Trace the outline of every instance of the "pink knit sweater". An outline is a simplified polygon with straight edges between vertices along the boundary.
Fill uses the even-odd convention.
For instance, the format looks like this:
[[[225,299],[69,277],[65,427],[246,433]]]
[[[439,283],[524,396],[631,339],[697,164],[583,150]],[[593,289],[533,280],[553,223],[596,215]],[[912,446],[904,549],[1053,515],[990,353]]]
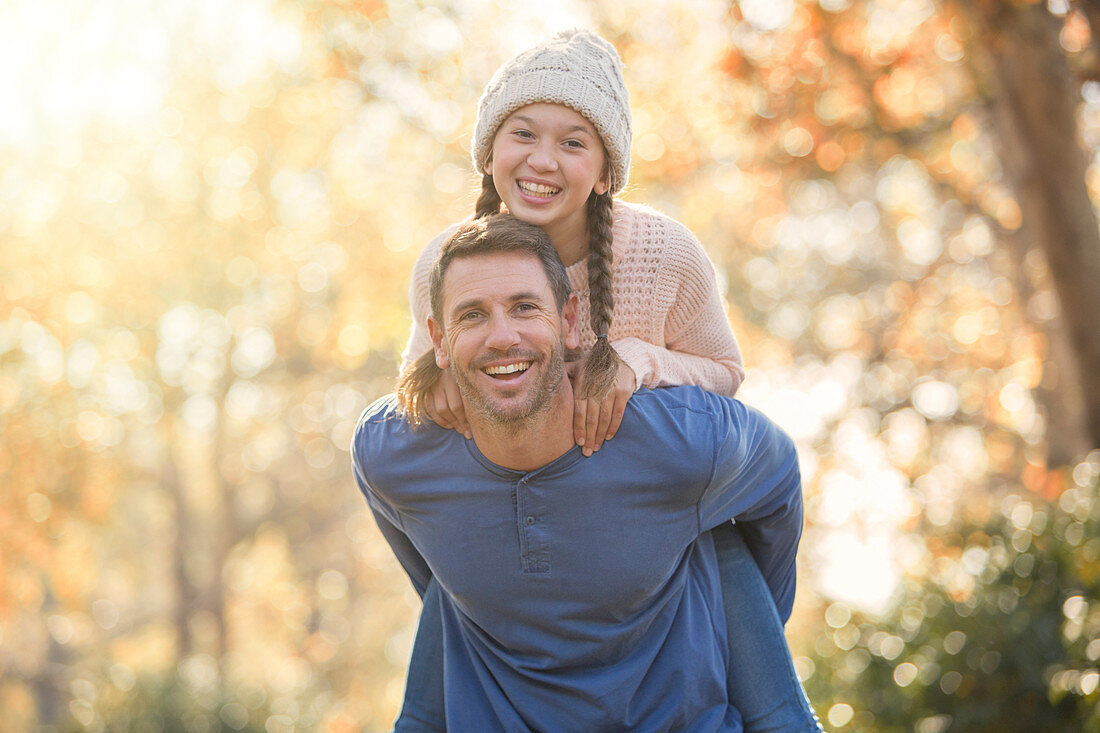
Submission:
[[[684,225],[645,206],[618,201],[614,205],[612,290],[614,306],[609,338],[620,357],[635,371],[637,387],[694,385],[732,397],[744,376],[741,352],[727,320],[710,260],[694,235]],[[429,275],[441,245],[454,230],[453,226],[432,240],[419,256],[412,275],[409,293],[414,323],[402,360],[407,364],[432,347],[426,326],[429,313]],[[587,350],[596,340],[590,324],[587,261],[583,259],[567,268],[570,284],[579,297],[579,318],[581,346]]]

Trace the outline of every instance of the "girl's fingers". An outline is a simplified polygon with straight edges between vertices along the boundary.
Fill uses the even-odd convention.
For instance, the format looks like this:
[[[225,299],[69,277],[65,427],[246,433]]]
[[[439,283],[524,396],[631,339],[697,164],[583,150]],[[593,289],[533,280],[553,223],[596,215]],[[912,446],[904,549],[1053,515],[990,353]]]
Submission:
[[[456,384],[452,378],[444,382],[444,393],[448,409],[455,429],[462,433],[465,437],[470,438],[471,434],[468,422],[466,417],[462,400]]]
[[[451,397],[449,388],[454,382],[453,377],[449,371],[444,371],[434,385],[430,389],[427,402],[429,416],[440,426],[447,429],[456,429],[460,419],[455,414],[454,406],[455,402]],[[461,411],[461,400],[459,399],[456,403]]]
[[[426,406],[425,411],[428,417],[441,427],[451,430],[452,426],[446,415],[445,408],[441,408],[433,402],[430,407]]]
[[[610,411],[610,418],[608,427],[605,436],[605,440],[609,440],[615,435],[621,424],[623,416],[625,412],[625,408],[630,396],[629,392],[622,392],[617,394],[614,401],[614,405]]]
[[[602,435],[599,430],[599,426],[601,409],[601,404],[594,400],[587,400],[588,403],[586,412],[585,429],[585,444],[584,449],[585,455],[590,455],[597,450],[602,442]]]
[[[599,420],[595,432],[596,441],[593,450],[599,450],[603,442],[611,437],[609,433],[609,428],[613,418],[613,410],[615,403],[614,395],[611,395],[601,403],[599,413]]]
[[[437,413],[441,416],[446,423],[445,427],[451,429],[455,429],[458,423],[458,420],[451,407],[450,402],[446,399],[446,395],[437,396],[436,403]]]
[[[617,386],[613,392],[612,404],[609,409],[609,421],[604,440],[609,440],[615,435],[621,424],[627,403],[633,394],[635,386],[635,374],[632,368],[620,359],[616,380]]]
[[[574,419],[573,424],[575,443],[580,446],[584,446],[586,439],[586,423],[588,402],[584,399],[576,399],[574,406]]]

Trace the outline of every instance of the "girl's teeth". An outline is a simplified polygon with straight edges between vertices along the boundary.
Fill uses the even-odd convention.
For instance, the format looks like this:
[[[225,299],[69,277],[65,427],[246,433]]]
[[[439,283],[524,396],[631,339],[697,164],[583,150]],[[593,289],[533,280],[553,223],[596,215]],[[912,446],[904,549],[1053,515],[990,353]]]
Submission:
[[[554,195],[560,191],[558,188],[541,184],[525,182],[520,182],[519,187],[525,192],[529,194],[541,196],[550,196]]]

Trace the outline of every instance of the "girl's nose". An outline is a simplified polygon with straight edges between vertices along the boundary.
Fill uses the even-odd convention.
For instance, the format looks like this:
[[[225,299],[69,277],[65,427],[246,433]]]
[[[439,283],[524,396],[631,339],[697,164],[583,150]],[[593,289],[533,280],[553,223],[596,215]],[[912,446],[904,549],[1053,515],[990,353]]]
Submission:
[[[528,155],[528,164],[533,170],[546,171],[551,171],[557,169],[557,163],[556,159],[550,151],[543,146],[539,145]]]

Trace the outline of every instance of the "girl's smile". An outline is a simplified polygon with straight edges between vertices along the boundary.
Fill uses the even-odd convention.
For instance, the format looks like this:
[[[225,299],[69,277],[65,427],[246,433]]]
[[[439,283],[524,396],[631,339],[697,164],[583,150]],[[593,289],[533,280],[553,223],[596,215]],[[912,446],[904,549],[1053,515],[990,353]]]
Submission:
[[[587,253],[587,201],[593,190],[598,194],[608,191],[610,183],[603,144],[595,128],[583,115],[561,104],[537,103],[521,107],[506,118],[494,137],[492,151],[485,168],[492,175],[497,192],[510,213],[522,220],[538,225],[548,233],[568,266]]]

